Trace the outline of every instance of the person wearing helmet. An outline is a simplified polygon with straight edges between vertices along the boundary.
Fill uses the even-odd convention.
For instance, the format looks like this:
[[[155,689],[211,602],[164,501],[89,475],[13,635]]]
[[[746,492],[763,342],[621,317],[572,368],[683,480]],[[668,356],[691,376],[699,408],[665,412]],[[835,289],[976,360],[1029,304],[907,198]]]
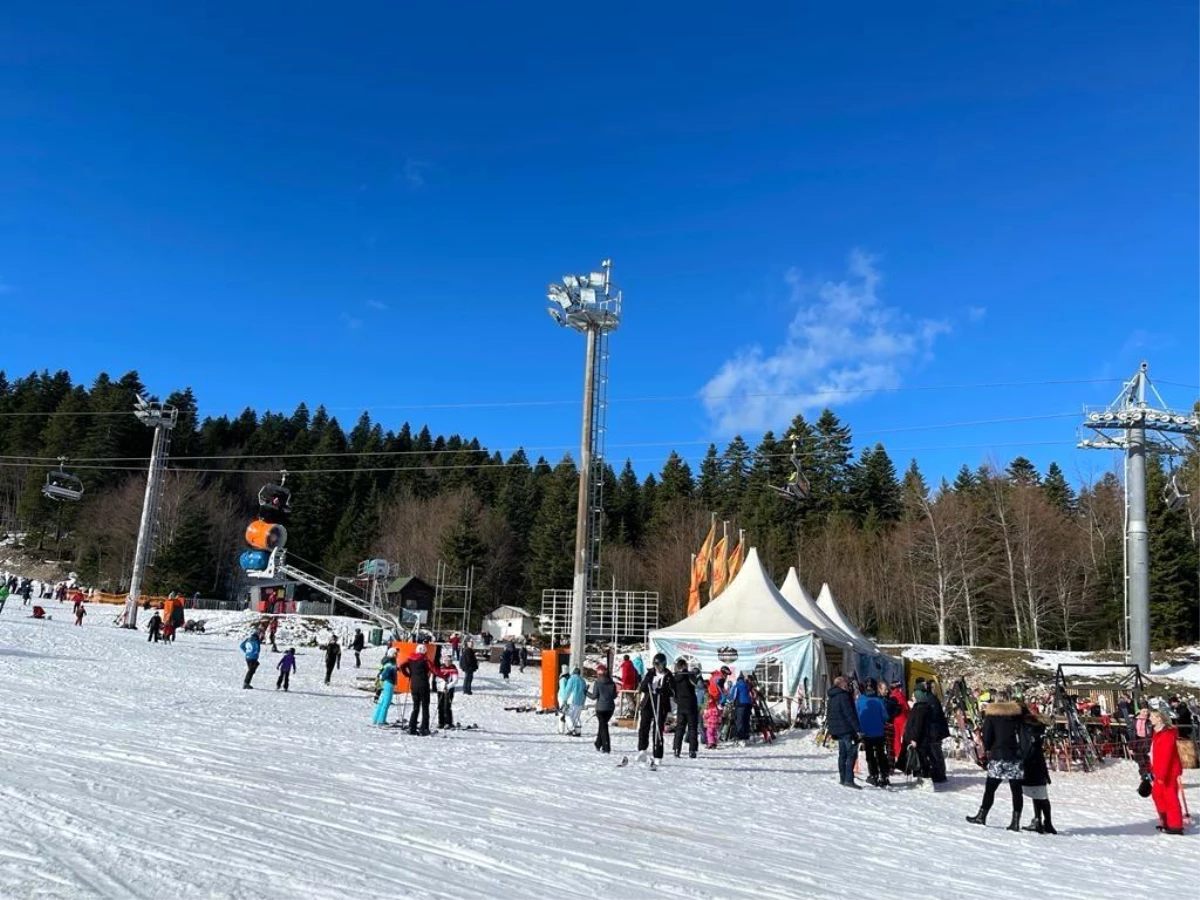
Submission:
[[[430,682],[432,668],[427,657],[427,646],[419,643],[413,655],[400,666],[399,671],[410,680],[410,693],[413,705],[409,721],[409,733],[413,735],[429,736],[430,698],[431,691]],[[420,727],[418,731],[418,720],[420,716]]]
[[[670,710],[674,681],[666,669],[667,660],[665,654],[659,652],[653,657],[652,668],[648,670],[642,680],[639,690],[641,698],[639,713],[638,752],[640,761],[644,761],[652,742],[652,755],[655,760],[662,760],[664,752],[663,729]]]
[[[385,655],[378,677],[380,688],[378,699],[373,718],[373,725],[387,725],[387,715],[392,701],[396,683],[397,668],[395,662],[396,655],[394,649],[389,649]]]
[[[676,705],[676,723],[674,737],[674,756],[680,758],[685,735],[688,743],[689,758],[697,758],[699,710],[696,694],[697,675],[689,670],[686,660],[681,658],[676,661],[672,690]]]
[[[611,753],[609,723],[616,710],[617,685],[609,673],[606,665],[602,663],[596,667],[596,678],[587,691],[587,696],[595,701],[594,709],[598,725],[598,732],[594,745],[599,752]]]

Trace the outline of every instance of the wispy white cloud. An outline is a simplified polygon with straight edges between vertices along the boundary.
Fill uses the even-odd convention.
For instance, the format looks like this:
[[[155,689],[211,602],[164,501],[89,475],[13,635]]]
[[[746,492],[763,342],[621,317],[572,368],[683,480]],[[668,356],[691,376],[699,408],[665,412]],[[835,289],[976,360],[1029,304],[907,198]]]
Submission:
[[[347,313],[342,313],[341,318],[345,326],[349,330],[354,330],[358,329],[362,326],[363,322],[361,318],[353,316]]]
[[[420,188],[426,185],[424,174],[425,170],[429,168],[430,164],[426,162],[410,158],[405,160],[403,168],[403,176],[408,185],[413,188]]]
[[[379,311],[385,311],[390,308],[387,304],[381,301],[372,299],[366,301],[367,308]]]
[[[987,314],[987,310],[985,307],[975,306],[969,306],[966,311],[968,320],[972,322],[978,322],[983,320]]]
[[[881,390],[899,387],[904,374],[916,364],[932,358],[932,349],[938,337],[951,329],[946,321],[912,319],[899,309],[885,305],[879,297],[881,278],[874,258],[857,248],[850,255],[845,279],[808,284],[794,268],[785,275],[796,309],[781,344],[768,354],[759,346],[744,348],[726,362],[700,392],[715,428],[721,435],[783,427],[798,412],[810,412],[829,405],[861,400]]]

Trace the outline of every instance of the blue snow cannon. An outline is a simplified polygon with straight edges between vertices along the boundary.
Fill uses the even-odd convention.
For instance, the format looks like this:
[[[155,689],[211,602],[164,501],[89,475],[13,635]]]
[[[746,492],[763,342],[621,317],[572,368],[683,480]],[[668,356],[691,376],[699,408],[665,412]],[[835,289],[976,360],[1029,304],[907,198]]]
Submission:
[[[259,550],[244,550],[239,557],[239,563],[244,570],[249,571],[261,571],[267,568],[270,556],[269,551]]]

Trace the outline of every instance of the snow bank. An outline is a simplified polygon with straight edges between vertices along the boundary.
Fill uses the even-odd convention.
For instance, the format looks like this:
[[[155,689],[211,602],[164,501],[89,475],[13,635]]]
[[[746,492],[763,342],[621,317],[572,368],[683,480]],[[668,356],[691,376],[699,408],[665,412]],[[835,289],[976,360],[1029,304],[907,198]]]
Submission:
[[[5,687],[0,736],[0,799],[5,829],[0,854],[0,897],[289,898],[404,897],[618,898],[948,898],[981,900],[1048,892],[1070,900],[1192,895],[1198,838],[1157,836],[1151,803],[1136,796],[1133,766],[1122,762],[1093,775],[1055,775],[1051,790],[1060,837],[1007,833],[1003,796],[987,829],[966,824],[982,793],[982,772],[953,762],[949,792],[851,792],[836,785],[836,755],[798,734],[772,746],[702,752],[698,760],[669,758],[659,772],[614,763],[634,750],[634,735],[617,729],[611,758],[593,751],[594,720],[586,716],[584,740],[559,736],[555,717],[504,711],[536,702],[537,669],[505,682],[485,663],[474,696],[457,698],[457,717],[481,729],[420,738],[368,726],[372,701],[355,684],[373,673],[380,651],[368,651],[361,671],[347,659],[326,688],[319,650],[302,646],[290,694],[273,691],[274,654],[265,653],[254,691],[241,690],[240,621],[228,613],[227,634],[182,635],[170,646],[147,644],[145,633],[112,628],[112,607],[93,607],[82,629],[71,625],[69,607],[51,604],[52,621],[36,621],[11,603],[0,616],[0,683]],[[1136,860],[1136,877],[1114,867],[1114,860]]]

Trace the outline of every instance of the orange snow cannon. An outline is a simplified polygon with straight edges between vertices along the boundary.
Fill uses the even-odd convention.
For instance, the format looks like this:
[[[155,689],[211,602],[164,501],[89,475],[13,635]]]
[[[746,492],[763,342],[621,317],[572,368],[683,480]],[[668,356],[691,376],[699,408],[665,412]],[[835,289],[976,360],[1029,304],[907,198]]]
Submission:
[[[287,538],[287,531],[282,525],[269,523],[260,519],[254,521],[248,526],[245,536],[246,541],[253,549],[270,551],[285,546]]]

